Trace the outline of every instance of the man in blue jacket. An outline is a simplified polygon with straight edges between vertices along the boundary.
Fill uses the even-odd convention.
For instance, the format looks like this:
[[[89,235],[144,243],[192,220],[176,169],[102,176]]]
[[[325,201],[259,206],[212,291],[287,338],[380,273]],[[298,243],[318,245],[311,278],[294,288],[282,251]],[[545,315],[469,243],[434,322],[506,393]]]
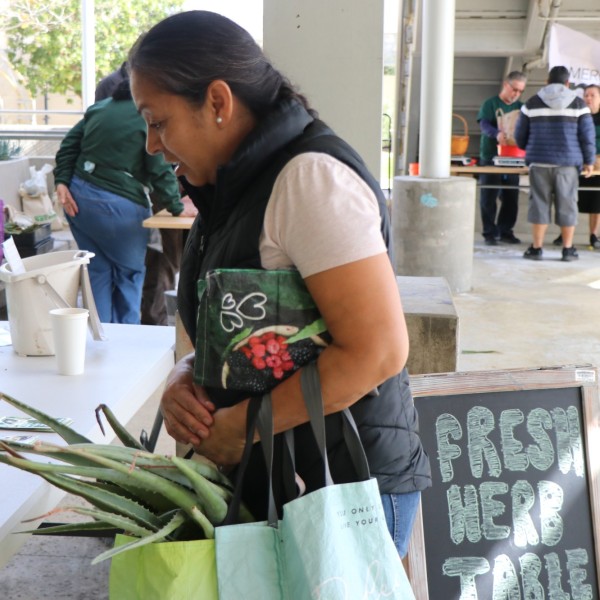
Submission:
[[[590,111],[584,102],[569,86],[569,71],[563,66],[556,66],[550,70],[547,85],[523,105],[515,131],[515,139],[519,147],[526,150],[526,162],[529,166],[530,190],[528,220],[532,225],[533,244],[523,253],[525,259],[542,260],[544,235],[551,220],[551,207],[555,203],[555,222],[560,227],[563,244],[562,261],[578,260],[578,253],[572,242],[578,215],[577,196],[579,171],[587,178],[592,174],[595,157],[595,131]]]

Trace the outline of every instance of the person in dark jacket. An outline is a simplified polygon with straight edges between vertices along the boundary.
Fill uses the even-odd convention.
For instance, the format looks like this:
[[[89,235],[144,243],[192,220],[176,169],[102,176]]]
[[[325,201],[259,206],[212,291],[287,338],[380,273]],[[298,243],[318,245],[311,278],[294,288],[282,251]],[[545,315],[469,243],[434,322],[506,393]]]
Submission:
[[[400,553],[404,555],[421,491],[431,484],[429,461],[418,436],[418,420],[405,367],[408,351],[407,331],[391,259],[390,220],[382,190],[356,153],[327,127],[283,75],[272,66],[248,32],[221,15],[205,11],[190,11],[164,19],[136,42],[128,58],[135,104],[148,125],[148,150],[178,164],[177,174],[199,211],[184,251],[178,293],[178,309],[189,338],[196,339],[197,280],[214,268],[298,269],[324,320],[333,341],[320,353],[317,363],[325,405],[328,453],[335,482],[351,481],[355,475],[343,440],[339,411],[349,406],[357,423],[373,476],[378,480],[388,523]],[[193,381],[194,353],[177,363],[163,394],[161,406],[168,434],[222,466],[238,465],[244,445],[248,395],[221,388],[202,388]],[[275,434],[294,428],[297,452],[296,469],[310,491],[322,486],[322,470],[314,450],[297,371],[272,389]],[[264,462],[257,443],[253,449],[252,472],[246,474],[243,498],[258,519],[265,515],[267,506]],[[275,490],[281,504],[282,490]]]
[[[555,204],[555,222],[561,228],[562,250],[562,261],[572,261],[578,259],[578,253],[572,242],[578,215],[577,196],[579,172],[583,170],[584,178],[592,175],[595,158],[595,137],[594,126],[589,109],[584,102],[569,86],[569,73],[565,66],[555,66],[549,71],[548,84],[526,102],[522,109],[515,131],[515,139],[519,147],[526,150],[526,162],[529,166],[530,190],[528,220],[532,225],[533,243],[524,253],[524,259],[542,260],[544,236],[551,219],[551,208]]]
[[[140,308],[145,269],[144,264],[149,231],[141,223],[151,215],[149,193],[155,190],[164,206],[175,216],[184,212],[184,206],[180,199],[179,185],[171,166],[160,156],[151,156],[145,151],[146,136],[145,123],[138,113],[131,97],[129,80],[120,83],[112,97],[93,104],[86,112],[83,118],[65,136],[56,155],[55,177],[57,196],[62,205],[78,247],[95,253],[89,267],[91,285],[100,320],[104,322],[135,324],[140,323]]]

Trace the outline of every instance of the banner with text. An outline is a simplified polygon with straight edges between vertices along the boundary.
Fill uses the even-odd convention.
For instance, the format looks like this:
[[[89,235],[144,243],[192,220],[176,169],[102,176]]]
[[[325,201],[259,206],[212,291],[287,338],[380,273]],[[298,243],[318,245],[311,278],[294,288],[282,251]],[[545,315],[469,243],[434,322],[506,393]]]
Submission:
[[[549,49],[549,68],[561,65],[567,67],[570,73],[570,83],[576,87],[582,87],[592,84],[600,85],[600,41],[562,25],[554,24],[551,29]]]

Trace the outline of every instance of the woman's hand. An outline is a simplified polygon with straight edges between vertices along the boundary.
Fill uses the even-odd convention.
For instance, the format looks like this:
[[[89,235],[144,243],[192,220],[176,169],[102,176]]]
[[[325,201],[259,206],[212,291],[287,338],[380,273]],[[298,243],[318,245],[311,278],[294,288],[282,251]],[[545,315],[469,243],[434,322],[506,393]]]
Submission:
[[[56,187],[57,196],[65,212],[68,216],[73,217],[78,213],[78,208],[77,204],[71,194],[69,188],[65,184],[59,183]]]
[[[193,369],[194,355],[190,354],[177,363],[169,375],[161,400],[161,410],[167,432],[178,442],[199,447],[209,435],[209,431],[214,422],[213,414],[215,407],[202,387],[195,384],[193,380]]]
[[[213,413],[214,422],[210,429],[209,436],[201,441],[200,445],[194,445],[195,451],[223,467],[236,465],[240,462],[245,444],[245,427],[247,407],[247,400],[228,408],[222,408]]]

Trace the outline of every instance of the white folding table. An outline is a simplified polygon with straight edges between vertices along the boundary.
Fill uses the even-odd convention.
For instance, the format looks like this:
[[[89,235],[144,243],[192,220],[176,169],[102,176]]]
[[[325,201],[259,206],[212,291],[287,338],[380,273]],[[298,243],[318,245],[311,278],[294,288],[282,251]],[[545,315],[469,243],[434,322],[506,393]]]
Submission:
[[[54,357],[21,357],[14,352],[12,346],[0,346],[0,391],[5,393],[54,417],[69,417],[73,419],[72,428],[97,443],[108,443],[115,438],[109,425],[105,423],[106,437],[102,433],[95,419],[95,408],[102,403],[108,405],[121,423],[126,424],[164,382],[174,363],[175,327],[103,324],[107,341],[94,341],[89,334],[86,349],[85,373],[77,376],[62,376],[57,374]],[[13,532],[32,528],[32,524],[23,524],[22,520],[43,514],[54,508],[66,494],[39,477],[0,463],[0,569],[19,549],[29,537]],[[0,401],[0,415],[17,415],[21,413],[6,402]],[[64,443],[57,435],[46,433],[35,433],[43,440]],[[0,436],[21,433],[0,429]],[[8,329],[8,322],[0,322],[0,327]],[[138,437],[140,432],[130,432]]]

